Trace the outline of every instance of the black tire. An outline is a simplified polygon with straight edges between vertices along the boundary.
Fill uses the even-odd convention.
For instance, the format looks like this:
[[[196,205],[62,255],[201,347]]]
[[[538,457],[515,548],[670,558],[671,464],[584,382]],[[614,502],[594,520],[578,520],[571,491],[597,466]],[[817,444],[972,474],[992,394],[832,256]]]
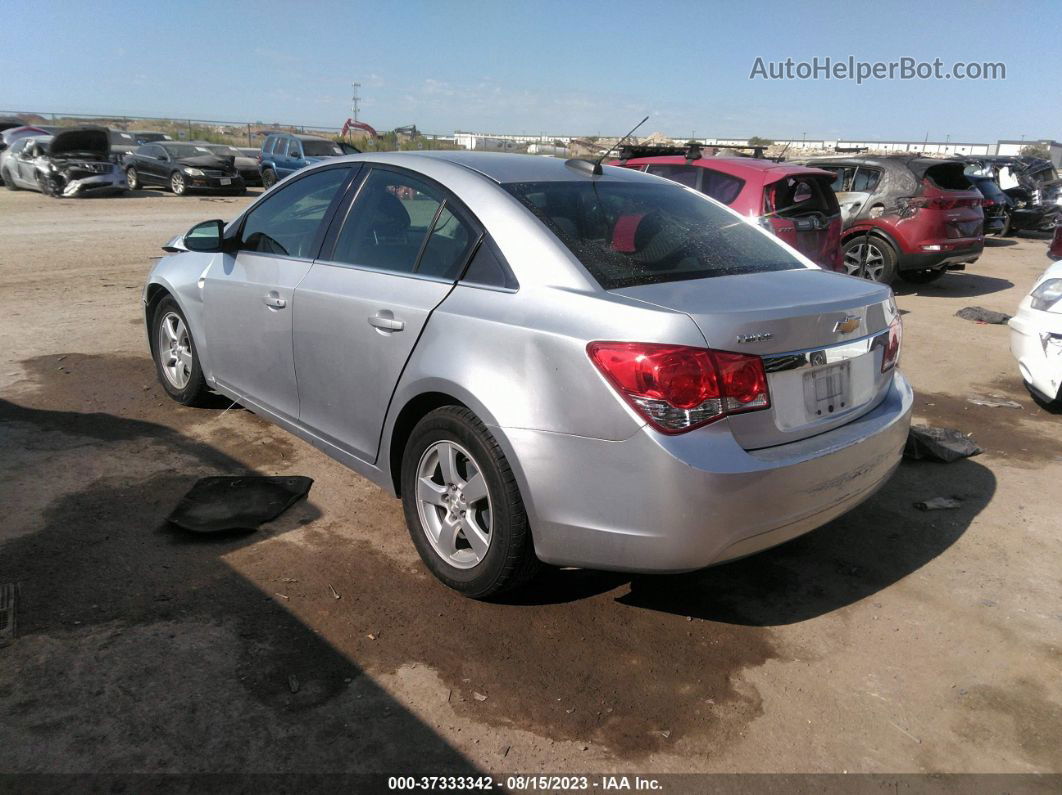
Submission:
[[[407,525],[414,545],[427,568],[445,585],[469,597],[482,599],[516,588],[530,580],[541,566],[535,555],[527,516],[515,477],[501,449],[484,424],[467,407],[447,406],[429,412],[413,429],[403,453],[401,468],[402,499]],[[452,442],[467,450],[483,475],[487,486],[491,510],[490,539],[486,552],[480,561],[470,568],[462,568],[452,565],[433,547],[423,526],[418,506],[417,478],[422,456],[435,444],[443,441]]]
[[[138,190],[144,187],[139,179],[138,171],[133,167],[126,168],[127,183],[130,190]]]
[[[271,169],[267,168],[262,170],[262,186],[264,190],[269,190],[278,181],[276,173]]]
[[[176,196],[182,196],[188,194],[188,189],[187,180],[181,171],[176,170],[170,173],[169,184],[170,189]]]
[[[150,335],[151,352],[155,363],[157,376],[164,389],[171,398],[179,403],[189,406],[206,405],[210,400],[211,394],[204,379],[195,343],[185,317],[175,300],[170,296],[165,296],[157,305],[152,316]],[[163,320],[171,315],[176,315],[187,330],[188,347],[191,355],[191,367],[187,383],[182,387],[175,384],[165,372],[160,349],[160,336]]]
[[[15,184],[15,183],[9,172],[4,172],[3,179],[5,186],[8,190],[15,191],[20,190],[19,186]]]
[[[924,269],[922,270],[916,270],[900,271],[899,275],[901,279],[909,283],[916,284],[927,284],[938,280],[946,273],[946,269]]]
[[[1013,236],[1015,233],[1012,227],[1011,220],[1011,216],[1009,212],[1005,212],[1003,215],[1004,219],[1004,224],[1002,228],[998,233],[997,236],[1002,237],[1006,237]]]
[[[844,243],[842,247],[843,262],[847,273],[888,285],[892,284],[897,274],[897,256],[892,246],[881,238],[873,235],[857,235]],[[871,262],[878,266],[865,274],[860,271],[861,267],[869,267]],[[860,251],[859,246],[864,246],[865,255]]]

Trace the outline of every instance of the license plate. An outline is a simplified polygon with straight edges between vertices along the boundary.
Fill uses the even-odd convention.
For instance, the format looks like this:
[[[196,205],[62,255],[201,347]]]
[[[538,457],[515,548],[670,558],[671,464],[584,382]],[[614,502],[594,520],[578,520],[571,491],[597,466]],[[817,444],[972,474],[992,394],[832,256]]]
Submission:
[[[224,186],[226,185],[230,185],[232,181],[231,178],[221,178],[220,180],[220,184]]]
[[[850,405],[850,362],[844,361],[839,363],[819,368],[804,374],[804,384],[805,406],[811,420],[844,411]]]

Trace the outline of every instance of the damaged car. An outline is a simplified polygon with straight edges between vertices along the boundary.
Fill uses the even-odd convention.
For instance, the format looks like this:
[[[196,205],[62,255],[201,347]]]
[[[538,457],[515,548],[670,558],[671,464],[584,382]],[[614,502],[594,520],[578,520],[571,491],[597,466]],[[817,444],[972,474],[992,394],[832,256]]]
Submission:
[[[124,192],[128,187],[122,170],[109,160],[110,148],[108,132],[104,128],[87,126],[62,129],[52,136],[36,136],[19,139],[10,149],[4,152],[0,165],[5,185],[11,190],[24,189],[36,190],[54,197],[74,197],[102,195]]]
[[[845,272],[890,285],[897,277],[916,284],[933,282],[949,270],[961,270],[978,259],[984,248],[982,197],[964,173],[964,163],[956,159],[942,159],[913,155],[821,157],[804,161],[806,165],[832,172],[836,176],[832,185],[845,220],[841,243]]]
[[[176,195],[184,195],[192,191],[210,191],[243,194],[246,190],[246,185],[235,164],[235,156],[216,154],[206,145],[172,142],[146,143],[124,159],[125,176],[131,190],[157,186],[167,188]]]
[[[1062,183],[1052,163],[1046,159],[1024,156],[971,157],[965,158],[967,176],[981,184],[987,179],[992,181],[1003,195],[1003,213],[1007,221],[1005,230],[1000,234],[1010,234],[1020,231],[1052,231],[1062,214]]]
[[[1048,256],[1056,261],[1047,268],[1021,303],[1016,314],[1008,323],[1011,332],[1010,347],[1026,387],[1037,402],[1052,408],[1062,407],[1062,259],[1062,246],[1058,245],[1062,236],[1061,227],[1056,230]]]

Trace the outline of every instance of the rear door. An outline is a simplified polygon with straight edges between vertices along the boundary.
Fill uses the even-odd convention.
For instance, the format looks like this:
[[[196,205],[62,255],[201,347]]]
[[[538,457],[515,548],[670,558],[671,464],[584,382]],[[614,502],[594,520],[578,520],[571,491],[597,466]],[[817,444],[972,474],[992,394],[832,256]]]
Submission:
[[[207,270],[204,281],[204,311],[209,361],[218,383],[246,399],[292,421],[298,418],[298,396],[292,347],[292,307],[295,288],[309,270],[323,238],[324,229],[355,169],[348,165],[315,171],[272,191],[249,212],[241,226],[239,250],[235,255],[219,254]]]
[[[335,237],[295,291],[294,348],[300,400],[300,422],[321,437],[367,462],[376,460],[382,425],[395,385],[433,309],[448,295],[480,236],[478,224],[454,198],[433,182],[404,171],[375,167],[369,171]]]

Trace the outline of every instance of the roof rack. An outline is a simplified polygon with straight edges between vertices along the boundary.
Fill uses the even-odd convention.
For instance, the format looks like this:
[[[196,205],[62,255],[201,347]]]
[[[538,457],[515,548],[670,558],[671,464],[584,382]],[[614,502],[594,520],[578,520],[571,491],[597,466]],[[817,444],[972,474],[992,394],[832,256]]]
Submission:
[[[630,144],[620,147],[619,162],[625,162],[630,159],[635,158],[662,156],[683,156],[689,161],[701,159],[703,155],[701,144],[689,144],[681,146],[669,145],[643,145]]]

